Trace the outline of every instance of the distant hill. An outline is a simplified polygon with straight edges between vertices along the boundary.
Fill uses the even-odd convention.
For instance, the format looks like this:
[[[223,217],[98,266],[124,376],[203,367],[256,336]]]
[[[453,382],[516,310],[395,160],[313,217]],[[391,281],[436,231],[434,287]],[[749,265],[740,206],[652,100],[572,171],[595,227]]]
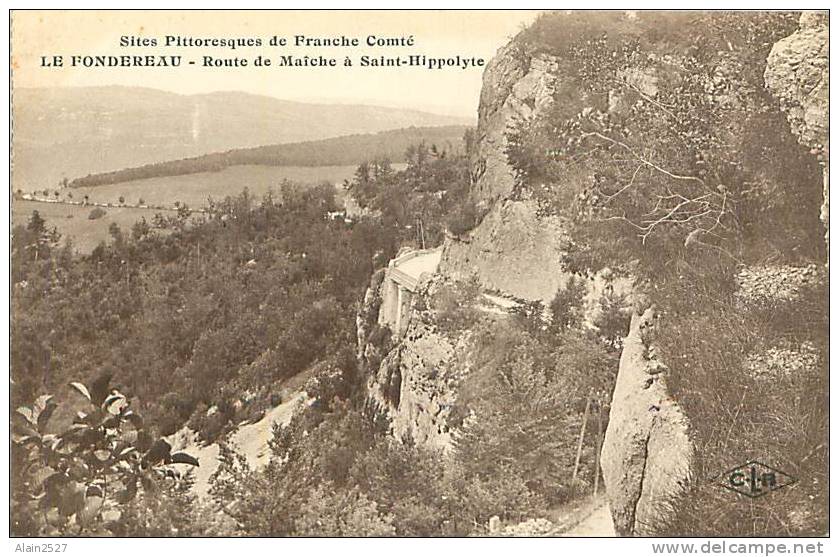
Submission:
[[[173,160],[87,176],[72,180],[69,185],[73,187],[86,187],[107,185],[146,179],[219,171],[233,166],[248,165],[311,167],[351,165],[376,157],[386,157],[395,163],[404,161],[407,147],[422,141],[449,151],[461,150],[463,136],[467,126],[442,126],[420,128],[414,127],[371,134],[357,134],[315,141],[272,145],[213,153],[191,158]]]
[[[70,178],[233,149],[313,140],[415,126],[472,125],[469,119],[380,106],[312,104],[288,101],[240,92],[224,92],[194,95],[183,95],[146,88],[109,86],[76,88],[15,88],[13,98],[13,187],[29,190],[56,186],[62,178]]]

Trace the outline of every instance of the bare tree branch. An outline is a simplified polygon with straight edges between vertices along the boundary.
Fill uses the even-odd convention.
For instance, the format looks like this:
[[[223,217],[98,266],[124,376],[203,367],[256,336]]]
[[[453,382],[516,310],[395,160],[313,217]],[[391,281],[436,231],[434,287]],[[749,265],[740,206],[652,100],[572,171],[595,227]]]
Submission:
[[[701,179],[695,176],[683,175],[673,173],[657,165],[638,154],[627,144],[604,135],[598,132],[584,132],[582,135],[583,140],[589,137],[596,137],[613,144],[622,147],[633,155],[637,161],[658,171],[674,179],[679,180],[695,181],[705,186],[705,182]]]
[[[633,174],[631,179],[628,184],[624,186],[616,192],[608,196],[603,202],[604,206],[617,196],[627,189],[633,185],[639,171],[643,168],[644,164],[639,164]]]

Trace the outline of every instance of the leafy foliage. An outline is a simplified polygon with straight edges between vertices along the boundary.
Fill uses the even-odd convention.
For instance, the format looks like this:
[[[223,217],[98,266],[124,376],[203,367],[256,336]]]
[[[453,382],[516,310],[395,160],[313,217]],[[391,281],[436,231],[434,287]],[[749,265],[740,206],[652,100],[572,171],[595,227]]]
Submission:
[[[356,489],[333,491],[321,485],[312,492],[302,514],[296,521],[296,533],[301,536],[362,537],[371,537],[394,536],[395,530],[391,523],[392,517],[378,514],[375,502],[371,501]]]
[[[593,324],[601,337],[612,350],[620,350],[624,339],[628,333],[630,320],[626,295],[617,294],[612,290],[606,290],[599,300],[599,310],[596,314]]]
[[[17,405],[30,404],[39,393],[53,391],[76,376],[85,382],[95,379],[89,370],[112,368],[118,388],[137,394],[141,410],[164,435],[181,428],[199,406],[230,408],[225,420],[242,419],[270,396],[272,385],[299,373],[327,354],[339,354],[355,344],[354,307],[371,274],[374,254],[392,254],[393,242],[374,221],[358,222],[351,227],[323,217],[334,205],[333,187],[297,189],[289,185],[280,195],[254,200],[248,192],[213,204],[211,216],[174,226],[165,234],[147,228],[128,237],[115,229],[113,244],[100,246],[90,257],[77,257],[57,245],[58,239],[35,217],[29,228],[15,228],[12,247],[14,293],[12,299],[12,395]],[[207,434],[218,435],[228,421],[208,428]],[[240,400],[246,392],[252,393],[246,401]]]
[[[487,481],[502,477],[518,479],[532,497],[544,499],[542,505],[559,503],[573,496],[575,487],[570,482],[575,459],[576,447],[586,399],[591,397],[605,405],[610,395],[617,366],[616,357],[606,351],[599,339],[578,329],[567,329],[561,334],[496,325],[492,330],[482,331],[474,351],[478,356],[477,366],[460,389],[458,405],[464,407],[456,414],[469,416],[463,420],[463,434],[458,439],[458,454],[467,473]],[[587,440],[586,474],[593,481],[594,435]]]
[[[571,328],[578,328],[582,323],[584,311],[584,297],[586,293],[586,289],[585,282],[580,278],[572,274],[565,285],[559,289],[550,305],[551,318],[551,325],[553,329],[559,332]]]
[[[154,440],[145,428],[143,418],[132,410],[126,396],[108,386],[109,377],[105,376],[93,384],[91,389],[76,381],[70,384],[81,407],[70,425],[51,432],[50,422],[59,406],[52,395],[39,396],[32,406],[19,408],[12,413],[13,437],[13,460],[12,531],[19,535],[95,535],[112,533],[118,528],[127,527],[119,521],[127,506],[140,494],[148,500],[157,501],[157,494],[178,485],[180,474],[169,465],[180,463],[198,466],[198,461],[186,453],[171,453],[171,446],[163,439]]]

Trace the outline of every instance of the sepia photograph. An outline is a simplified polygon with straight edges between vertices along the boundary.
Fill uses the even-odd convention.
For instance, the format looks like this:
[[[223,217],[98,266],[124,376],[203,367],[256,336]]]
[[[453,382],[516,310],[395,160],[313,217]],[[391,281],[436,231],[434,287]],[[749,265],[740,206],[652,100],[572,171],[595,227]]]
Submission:
[[[608,538],[648,538],[638,554],[822,554],[829,537],[829,10],[565,9],[554,10],[10,10],[9,372],[8,545],[11,552],[50,552],[105,554],[106,538],[293,538],[550,538],[544,552],[561,555],[567,537],[580,539],[571,556]]]

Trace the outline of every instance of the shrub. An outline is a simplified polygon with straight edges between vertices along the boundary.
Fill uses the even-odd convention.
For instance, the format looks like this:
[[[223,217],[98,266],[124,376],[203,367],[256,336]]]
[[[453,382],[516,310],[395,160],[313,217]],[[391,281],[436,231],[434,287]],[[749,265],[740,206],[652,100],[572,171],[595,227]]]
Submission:
[[[478,223],[480,219],[480,215],[475,201],[470,199],[462,204],[454,211],[450,214],[446,221],[446,225],[449,232],[455,236],[460,236],[473,229]]]
[[[618,350],[622,347],[623,340],[628,333],[630,318],[630,308],[628,308],[626,296],[609,291],[603,294],[599,301],[599,309],[593,322],[601,337],[611,349]]]
[[[106,215],[106,211],[103,209],[99,207],[94,207],[96,208],[92,209],[88,216],[89,221],[90,220],[96,220]]]
[[[532,495],[552,505],[572,496],[570,481],[576,456],[576,440],[579,434],[587,396],[603,401],[611,392],[617,365],[616,358],[608,353],[598,340],[581,332],[567,330],[562,336],[530,333],[513,325],[506,329],[495,326],[492,330],[474,335],[474,367],[461,386],[453,414],[469,416],[463,421],[462,431],[457,440],[457,456],[469,477],[475,476],[488,483],[502,477],[514,477],[525,483]],[[581,476],[593,475],[594,436],[589,436]]]
[[[107,535],[117,530],[121,516],[138,496],[149,498],[166,497],[167,489],[178,483],[180,474],[169,465],[181,463],[197,466],[199,461],[184,453],[171,453],[171,446],[163,439],[154,440],[144,427],[143,418],[131,409],[126,397],[114,389],[109,389],[107,376],[95,382],[90,390],[80,383],[70,383],[85,408],[77,413],[72,425],[56,433],[48,433],[51,418],[60,405],[51,394],[39,397],[32,406],[19,408],[12,413],[13,435],[13,452],[12,531],[21,536],[60,535]]]
[[[561,331],[567,329],[577,328],[581,325],[584,315],[584,300],[586,293],[586,286],[584,280],[572,274],[565,285],[558,290],[550,305],[551,317],[551,328],[555,331]]]
[[[339,490],[330,489],[328,483],[313,490],[300,516],[295,519],[295,534],[302,536],[341,537],[378,537],[395,535],[395,529],[392,524],[393,517],[389,515],[381,515],[377,510],[377,505],[357,489]]]

